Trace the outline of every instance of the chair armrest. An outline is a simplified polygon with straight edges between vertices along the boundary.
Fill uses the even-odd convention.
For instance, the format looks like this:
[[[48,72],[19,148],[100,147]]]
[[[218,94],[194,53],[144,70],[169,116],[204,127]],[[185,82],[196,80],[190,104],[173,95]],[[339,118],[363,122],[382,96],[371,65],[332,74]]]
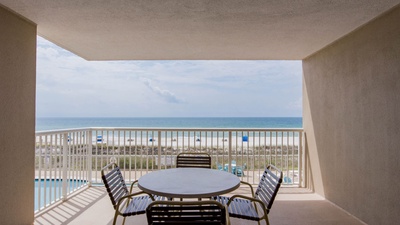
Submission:
[[[132,191],[134,184],[138,182],[138,180],[135,180],[131,185],[129,194],[130,193],[132,193]]]
[[[251,191],[251,195],[254,199],[255,194],[254,196],[254,191],[252,185],[250,183],[242,181],[239,182],[242,184],[244,184],[249,186]]]
[[[230,197],[229,201],[227,202],[227,206],[228,208],[230,204],[233,200],[233,199],[237,198],[241,198],[246,199],[254,203],[259,203],[262,207],[264,214],[262,217],[266,216],[267,214],[266,206],[265,206],[264,202],[263,202],[260,200],[255,198],[242,195],[232,195],[234,196]]]
[[[122,202],[124,199],[133,197],[134,196],[142,194],[146,194],[150,196],[150,197],[154,202],[154,199],[152,195],[143,191],[138,191],[140,192],[133,193],[125,196],[119,199],[118,203],[119,205],[121,201]]]
[[[152,200],[153,201],[154,201],[154,197],[150,194],[147,193],[143,191],[138,192],[134,193],[133,193],[125,196],[119,199],[118,204],[117,202],[116,211],[117,209],[119,213],[121,211],[119,211],[121,204],[122,203],[128,198],[127,206],[128,204],[130,199],[134,196],[142,194],[146,194],[149,195]]]

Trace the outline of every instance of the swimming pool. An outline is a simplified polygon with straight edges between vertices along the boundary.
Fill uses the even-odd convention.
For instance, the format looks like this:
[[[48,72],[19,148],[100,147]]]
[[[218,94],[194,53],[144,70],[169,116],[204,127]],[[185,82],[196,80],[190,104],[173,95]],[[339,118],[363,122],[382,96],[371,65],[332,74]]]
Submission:
[[[34,210],[36,211],[41,208],[48,204],[59,200],[62,195],[62,179],[35,179],[35,184],[34,197],[35,195],[34,204]],[[67,193],[70,193],[87,183],[85,180],[69,179],[67,182]]]

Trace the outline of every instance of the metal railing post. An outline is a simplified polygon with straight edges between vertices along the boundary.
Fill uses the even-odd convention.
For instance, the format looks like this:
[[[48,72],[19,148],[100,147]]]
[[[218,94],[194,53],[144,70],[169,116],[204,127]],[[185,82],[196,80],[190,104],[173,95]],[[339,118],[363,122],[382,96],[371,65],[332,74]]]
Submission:
[[[231,163],[232,159],[232,131],[229,131],[229,135],[228,140],[229,140],[228,147],[228,171],[231,172],[232,172],[232,168],[230,167],[232,167]]]
[[[87,163],[88,181],[88,186],[92,186],[92,152],[93,147],[92,144],[92,130],[89,130],[87,133],[87,145],[86,143],[87,149]]]
[[[306,180],[305,173],[305,164],[306,166],[305,159],[305,148],[303,145],[303,138],[305,138],[304,131],[300,132],[299,133],[299,154],[298,152],[299,158],[299,187],[305,187],[305,178]]]
[[[63,136],[63,161],[62,180],[62,197],[63,201],[66,201],[67,199],[67,181],[68,163],[67,165],[69,147],[68,146],[68,133],[64,133]]]
[[[158,131],[158,138],[157,136],[158,140],[158,158],[157,160],[158,164],[157,162],[158,166],[158,170],[161,170],[161,131]]]

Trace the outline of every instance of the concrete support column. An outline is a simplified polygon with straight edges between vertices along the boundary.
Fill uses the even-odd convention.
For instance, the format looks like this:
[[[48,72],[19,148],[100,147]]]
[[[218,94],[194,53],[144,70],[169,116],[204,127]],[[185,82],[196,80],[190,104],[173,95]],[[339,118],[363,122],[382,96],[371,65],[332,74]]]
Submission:
[[[36,25],[22,18],[10,11],[4,8],[0,5],[0,120],[0,156],[1,186],[0,197],[1,201],[0,208],[0,224],[32,224],[34,219],[34,165],[35,127],[35,104],[36,58]]]
[[[316,192],[343,209],[368,224],[376,224],[385,225],[398,224],[400,220],[400,183],[397,178],[400,168],[400,64],[400,5],[388,12],[309,57],[303,60],[303,121],[307,139],[306,146],[307,150],[306,161],[309,165],[310,184]]]

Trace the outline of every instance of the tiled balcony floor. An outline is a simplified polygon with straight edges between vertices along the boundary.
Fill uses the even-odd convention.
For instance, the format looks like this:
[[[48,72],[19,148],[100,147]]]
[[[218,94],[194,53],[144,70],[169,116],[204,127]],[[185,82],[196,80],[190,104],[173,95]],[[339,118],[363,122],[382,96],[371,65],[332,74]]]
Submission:
[[[335,224],[358,225],[364,224],[345,212],[319,196],[305,189],[293,188],[281,188],[275,202],[269,215],[271,225],[291,225],[295,224],[300,225],[331,225]],[[104,187],[92,187],[84,190],[70,198],[69,200],[54,207],[35,218],[34,225],[55,224],[53,225],[64,224],[89,225],[89,224],[104,225],[111,225],[114,214],[112,206]],[[145,214],[137,216],[128,217],[125,224],[147,225]],[[231,225],[257,224],[256,222],[231,218]],[[244,186],[233,192],[242,194],[248,191]],[[122,217],[119,217],[118,224],[122,224]]]

